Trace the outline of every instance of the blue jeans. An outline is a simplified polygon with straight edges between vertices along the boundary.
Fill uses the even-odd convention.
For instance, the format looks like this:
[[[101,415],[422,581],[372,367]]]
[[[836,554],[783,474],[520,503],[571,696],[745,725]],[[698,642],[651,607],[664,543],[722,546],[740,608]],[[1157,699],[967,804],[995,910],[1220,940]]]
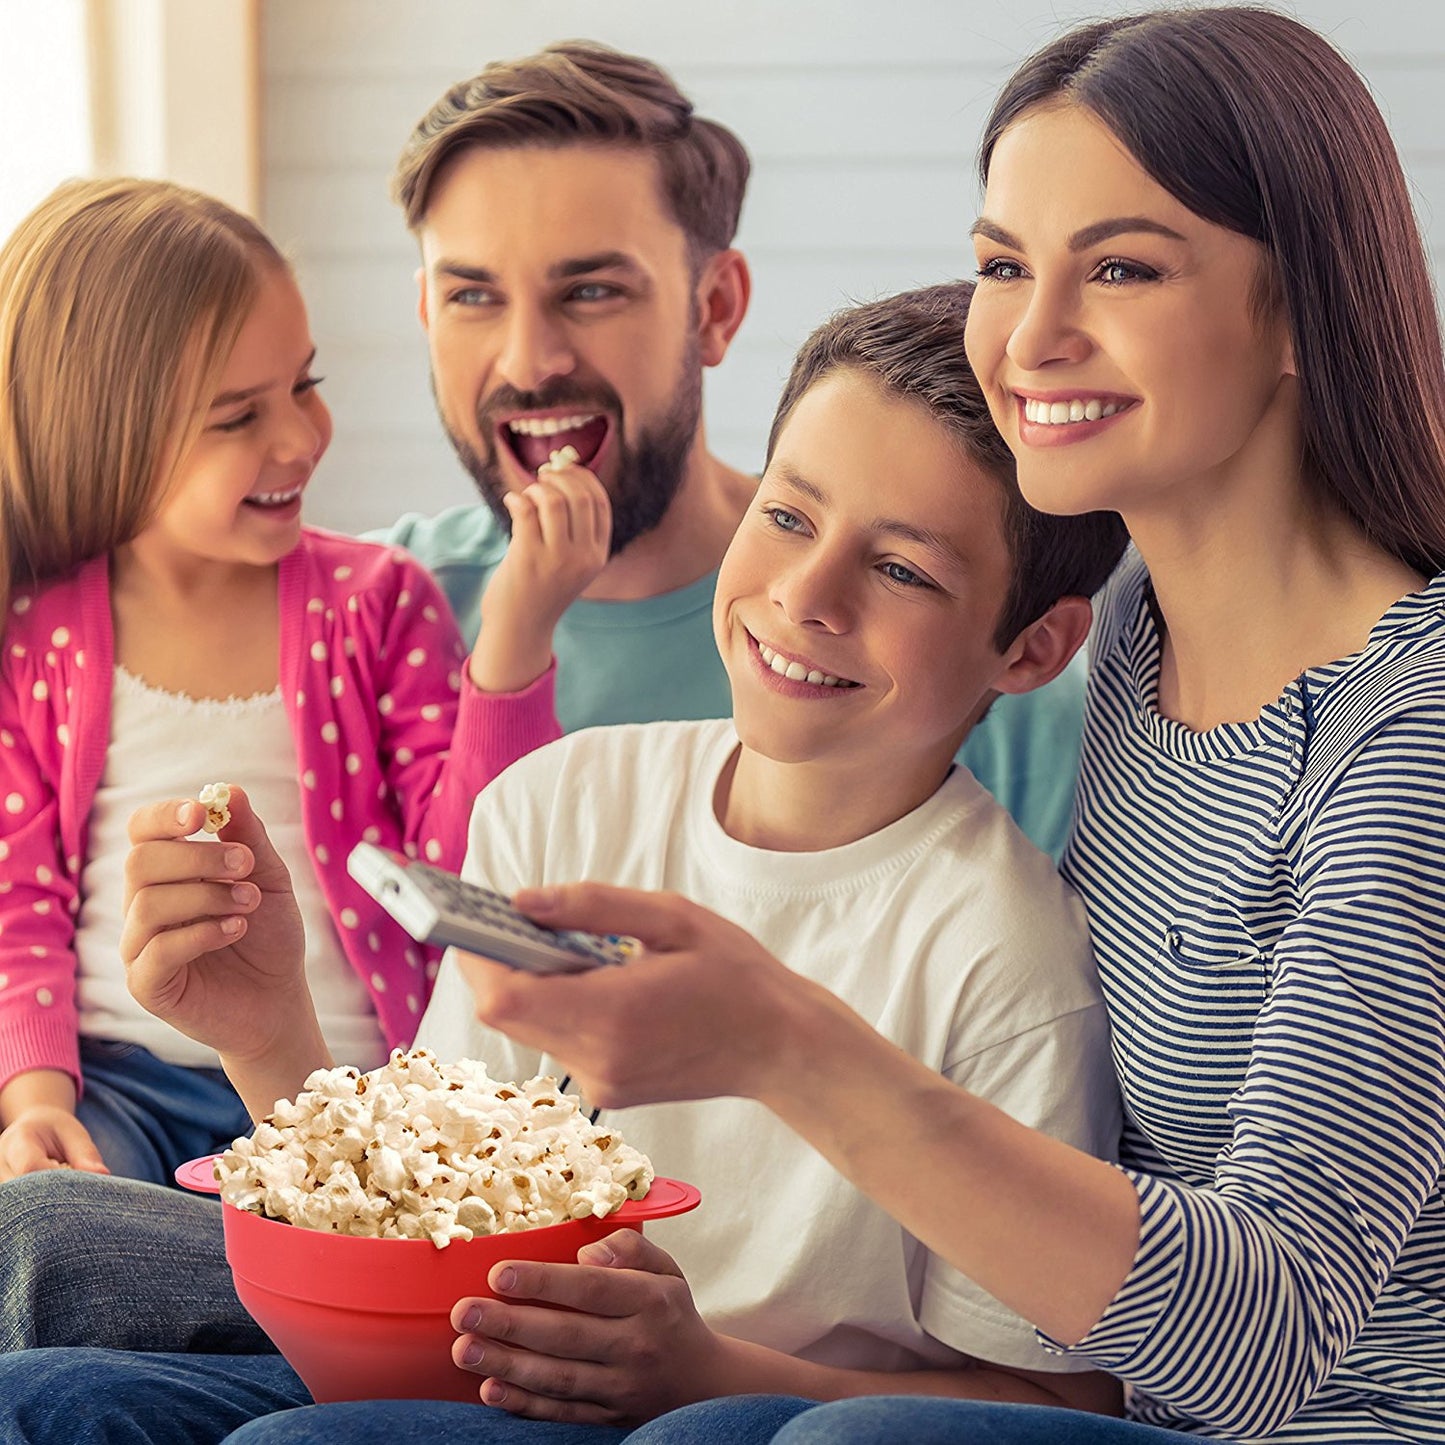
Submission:
[[[148,1184],[70,1170],[52,1170],[0,1183],[0,1352],[69,1345],[152,1351],[275,1352],[269,1341],[239,1303],[224,1252],[220,1205],[215,1199]]]
[[[256,1417],[310,1402],[305,1387],[279,1356],[164,1355],[82,1349],[45,1349],[0,1355],[0,1440],[7,1445],[215,1445],[235,1428]]]
[[[224,1440],[240,1445],[299,1445],[299,1441],[374,1442],[384,1445],[592,1445],[612,1445],[628,1436],[623,1428],[558,1425],[522,1420],[478,1403],[397,1400],[313,1406],[303,1384],[279,1356],[160,1355],[98,1350],[33,1350],[0,1357],[0,1440],[6,1445],[217,1445]]]
[[[114,1175],[172,1186],[174,1169],[181,1163],[227,1146],[235,1137],[252,1132],[252,1120],[222,1070],[167,1064],[137,1044],[81,1037],[80,1057],[83,1088],[76,1112]]]
[[[489,1445],[611,1445],[629,1438],[627,1429],[604,1426],[570,1425],[521,1419],[479,1403],[427,1401],[384,1401],[313,1405],[258,1419],[225,1437],[225,1445]]]
[[[1054,1407],[977,1402],[916,1396],[858,1398],[821,1405],[806,1400],[774,1396],[746,1396],[707,1401],[672,1412],[640,1428],[629,1438],[633,1445],[844,1445],[1182,1445],[1189,1436],[1112,1417]]]

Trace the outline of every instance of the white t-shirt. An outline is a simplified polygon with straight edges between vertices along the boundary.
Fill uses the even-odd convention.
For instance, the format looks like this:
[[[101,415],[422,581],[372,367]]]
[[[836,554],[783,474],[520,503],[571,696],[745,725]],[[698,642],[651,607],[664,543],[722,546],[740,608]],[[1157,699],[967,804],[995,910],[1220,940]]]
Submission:
[[[816,853],[778,853],[745,846],[724,833],[712,809],[716,782],[738,743],[730,720],[621,726],[577,732],[517,762],[477,798],[463,875],[507,894],[523,885],[593,879],[636,888],[675,890],[742,926],[794,970],[830,988],[895,1044],[1024,1122],[1107,1158],[1116,1148],[1120,1113],[1082,907],[1055,870],[968,772],[958,767],[933,797],[901,820],[856,843]],[[958,1365],[962,1356],[1045,1371],[1089,1368],[1043,1351],[1032,1327],[936,1257],[759,1104],[744,1099],[723,1099],[611,1111],[606,1115],[660,1172],[699,1186],[704,1202],[692,1215],[648,1225],[648,1235],[675,1256],[688,1278],[701,1314],[717,1330],[813,1361],[846,1368],[890,1370]],[[501,1080],[566,1070],[476,1022],[471,992],[448,956],[417,1039],[445,1058],[478,1058]]]
[[[367,990],[347,959],[308,851],[302,825],[299,774],[295,743],[279,691],[242,699],[200,700],[155,689],[118,667],[114,671],[111,730],[104,770],[92,808],[74,946],[78,962],[77,996],[81,1035],[137,1043],[167,1062],[190,1067],[219,1067],[219,1055],[146,1012],[130,995],[118,947],[124,920],[124,864],[129,851],[128,820],[135,808],[170,797],[193,797],[207,782],[244,780],[245,790],[288,869],[305,928],[307,977],[324,1037],[334,1055],[367,1069],[384,1061],[388,1051]]]

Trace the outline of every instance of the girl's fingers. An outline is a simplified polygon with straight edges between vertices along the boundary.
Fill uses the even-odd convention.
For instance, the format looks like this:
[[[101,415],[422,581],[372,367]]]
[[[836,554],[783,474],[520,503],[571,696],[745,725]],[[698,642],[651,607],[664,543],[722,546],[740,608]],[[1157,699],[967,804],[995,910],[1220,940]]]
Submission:
[[[125,862],[125,880],[128,900],[144,889],[154,886],[176,884],[196,880],[217,880],[248,877],[253,870],[255,858],[253,851],[240,843],[191,842],[178,840],[161,842],[141,842],[132,847]]]
[[[127,957],[127,986],[133,997],[151,1012],[151,1004],[160,1005],[160,1016],[164,1017],[167,1005],[175,1000],[189,965],[202,955],[228,947],[244,935],[247,924],[243,916],[220,919],[207,919],[170,930],[150,939],[134,958]]]
[[[157,938],[174,936],[189,924],[208,921],[215,922],[249,913],[259,905],[261,894],[254,884],[242,881],[234,884],[187,882],[142,889],[133,896],[125,916],[120,943],[121,958],[128,962],[138,958]],[[233,935],[225,938],[224,942],[235,941]]]
[[[133,845],[155,840],[182,839],[197,831],[205,821],[206,810],[194,799],[171,799],[146,805],[133,811],[128,823],[129,840]]]

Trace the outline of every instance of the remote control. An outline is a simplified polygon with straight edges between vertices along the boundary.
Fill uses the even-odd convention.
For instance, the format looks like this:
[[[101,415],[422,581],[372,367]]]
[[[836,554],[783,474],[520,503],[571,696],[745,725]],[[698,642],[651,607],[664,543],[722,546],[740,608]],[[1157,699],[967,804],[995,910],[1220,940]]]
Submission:
[[[368,843],[358,843],[348,857],[348,873],[414,938],[438,946],[455,946],[526,971],[543,974],[585,971],[596,966],[622,963],[638,949],[633,939],[599,936],[576,931],[553,931],[540,927],[515,910],[505,896],[462,880],[453,874]]]

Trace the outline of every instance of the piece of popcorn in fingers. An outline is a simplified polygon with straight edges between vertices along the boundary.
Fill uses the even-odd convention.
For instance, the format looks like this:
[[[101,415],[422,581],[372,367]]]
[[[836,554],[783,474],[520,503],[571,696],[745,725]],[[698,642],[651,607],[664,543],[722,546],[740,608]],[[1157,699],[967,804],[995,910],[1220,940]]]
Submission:
[[[201,788],[196,798],[207,811],[207,816],[202,828],[206,833],[216,834],[229,823],[231,818],[229,807],[231,792],[229,785],[223,782],[208,784]]]

